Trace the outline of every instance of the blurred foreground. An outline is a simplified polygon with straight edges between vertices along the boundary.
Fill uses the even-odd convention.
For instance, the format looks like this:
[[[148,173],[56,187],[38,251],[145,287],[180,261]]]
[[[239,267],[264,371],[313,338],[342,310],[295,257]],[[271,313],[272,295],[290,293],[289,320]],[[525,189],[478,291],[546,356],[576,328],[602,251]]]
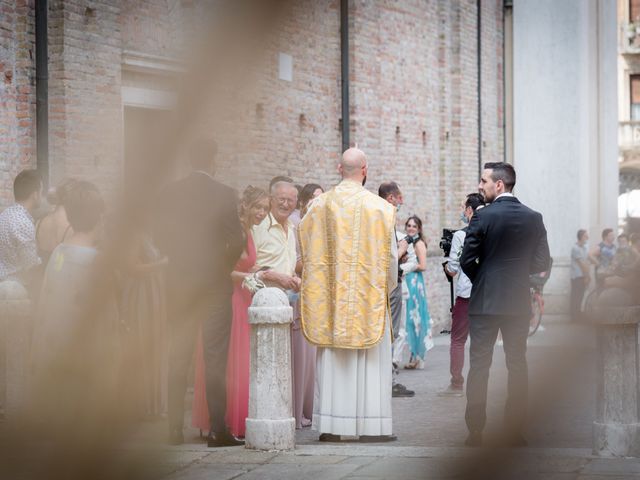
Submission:
[[[127,430],[127,435],[118,437],[123,443],[100,446],[95,442],[66,449],[64,445],[44,443],[37,434],[29,438],[21,437],[2,424],[2,453],[8,456],[0,464],[16,469],[1,478],[54,478],[42,467],[46,465],[60,468],[60,474],[78,472],[86,459],[86,478],[173,478],[193,479],[270,478],[286,479],[292,478],[397,478],[410,479],[433,478],[553,478],[564,479],[637,478],[640,474],[640,460],[624,459],[600,459],[591,456],[592,427],[595,411],[595,331],[589,326],[552,322],[547,319],[546,329],[536,334],[529,342],[529,361],[531,380],[530,422],[526,432],[529,446],[521,449],[503,449],[499,442],[506,375],[502,347],[496,346],[490,385],[486,449],[473,449],[461,447],[466,434],[464,422],[465,398],[444,398],[436,395],[448,382],[448,336],[438,337],[424,370],[403,371],[399,379],[416,392],[416,397],[394,399],[394,429],[399,441],[384,446],[358,443],[325,444],[317,442],[317,433],[307,429],[299,430],[295,452],[255,452],[239,447],[210,450],[194,429],[185,432],[185,446],[166,447],[166,422],[161,420],[142,422]],[[54,452],[68,455],[66,469],[63,457],[51,458]],[[76,429],[79,425],[69,425],[69,431]]]

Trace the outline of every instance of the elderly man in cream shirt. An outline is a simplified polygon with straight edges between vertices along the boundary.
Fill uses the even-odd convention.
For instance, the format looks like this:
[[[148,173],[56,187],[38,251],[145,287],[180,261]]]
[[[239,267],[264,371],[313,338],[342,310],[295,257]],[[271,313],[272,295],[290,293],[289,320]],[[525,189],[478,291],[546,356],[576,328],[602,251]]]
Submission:
[[[281,181],[274,184],[271,188],[271,212],[261,223],[253,228],[253,235],[257,256],[256,264],[259,269],[266,269],[260,278],[269,286],[274,286],[290,292],[298,292],[300,285],[300,280],[295,273],[295,269],[297,258],[296,247],[295,228],[289,218],[297,206],[297,190],[293,184],[285,181]]]

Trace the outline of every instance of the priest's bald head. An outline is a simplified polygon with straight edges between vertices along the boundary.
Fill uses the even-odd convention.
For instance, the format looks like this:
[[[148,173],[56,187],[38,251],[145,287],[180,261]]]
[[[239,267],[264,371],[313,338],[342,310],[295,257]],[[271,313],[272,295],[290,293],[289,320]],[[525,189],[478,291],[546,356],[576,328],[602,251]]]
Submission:
[[[338,170],[343,179],[353,180],[361,183],[364,185],[366,181],[368,167],[366,155],[363,151],[357,148],[348,148],[343,154],[340,162],[338,166]]]

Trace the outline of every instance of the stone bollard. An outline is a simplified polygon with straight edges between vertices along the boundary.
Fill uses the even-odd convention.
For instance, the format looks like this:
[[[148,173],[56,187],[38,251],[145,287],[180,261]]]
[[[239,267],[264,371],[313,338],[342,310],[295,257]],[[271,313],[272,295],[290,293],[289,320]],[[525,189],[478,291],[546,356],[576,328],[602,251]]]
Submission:
[[[3,357],[3,370],[1,378],[5,381],[0,391],[5,394],[0,400],[2,404],[5,418],[10,421],[15,417],[24,405],[26,400],[27,378],[27,369],[29,350],[29,335],[31,324],[31,303],[26,290],[19,282],[8,280],[0,282],[0,315],[1,329],[3,334],[1,350]]]
[[[292,393],[291,360],[290,325],[292,321],[293,313],[286,294],[278,288],[263,288],[255,294],[249,312],[249,322],[251,326],[251,338],[249,408],[246,424],[245,442],[246,448],[261,450],[287,450],[295,448],[295,420],[292,414]]]
[[[598,358],[597,363],[597,391],[596,420],[593,424],[593,450],[595,455],[611,457],[640,457],[640,422],[639,411],[640,403],[638,331],[638,324],[640,320],[640,306],[622,307],[603,307],[596,308],[593,320],[597,329]]]

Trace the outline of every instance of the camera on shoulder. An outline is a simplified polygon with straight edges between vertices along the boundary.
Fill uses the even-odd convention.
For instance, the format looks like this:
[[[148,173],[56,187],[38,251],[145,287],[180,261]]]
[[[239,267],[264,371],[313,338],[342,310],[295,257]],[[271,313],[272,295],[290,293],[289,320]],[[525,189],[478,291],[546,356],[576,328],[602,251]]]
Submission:
[[[442,265],[444,274],[446,278],[449,283],[450,289],[450,294],[451,306],[450,311],[454,310],[453,309],[454,303],[454,294],[453,279],[447,270],[448,258],[450,255],[451,250],[452,246],[452,241],[454,234],[457,230],[453,229],[448,229],[444,228],[442,236],[440,240],[439,247],[444,251],[444,255],[447,259]]]
[[[445,257],[449,257],[452,245],[452,241],[454,234],[457,230],[453,229],[448,229],[444,228],[442,236],[440,240],[439,246],[443,251]]]

